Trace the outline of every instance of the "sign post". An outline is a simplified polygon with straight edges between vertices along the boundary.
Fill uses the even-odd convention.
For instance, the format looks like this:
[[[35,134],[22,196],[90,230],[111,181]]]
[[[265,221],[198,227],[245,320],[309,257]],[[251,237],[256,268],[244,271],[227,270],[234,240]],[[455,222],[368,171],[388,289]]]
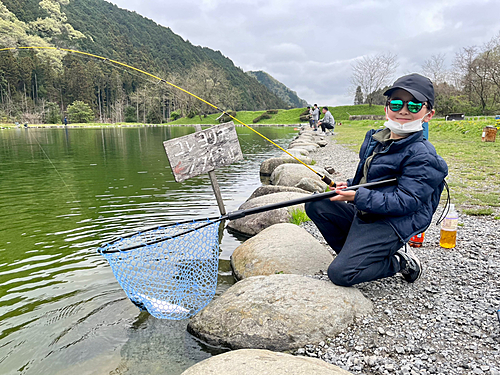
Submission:
[[[163,142],[164,147],[172,170],[176,181],[181,182],[187,179],[201,174],[208,173],[211,180],[212,185],[217,201],[222,216],[226,213],[219,186],[214,172],[215,168],[232,164],[234,162],[243,159],[243,156],[233,122],[223,124],[214,126],[201,131],[201,125],[196,126],[196,132],[188,135]]]

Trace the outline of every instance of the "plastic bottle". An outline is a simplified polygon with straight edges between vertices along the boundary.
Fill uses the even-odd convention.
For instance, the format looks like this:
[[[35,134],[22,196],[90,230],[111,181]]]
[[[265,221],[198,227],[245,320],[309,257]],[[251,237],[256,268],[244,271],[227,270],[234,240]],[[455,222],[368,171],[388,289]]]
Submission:
[[[450,204],[450,209],[444,220],[443,220],[441,224],[440,241],[440,246],[444,248],[454,248],[456,245],[456,240],[458,221],[458,214],[455,208],[454,204]]]
[[[425,231],[421,233],[416,235],[410,238],[409,243],[408,241],[409,246],[417,248],[422,246],[423,244],[424,239],[425,235]]]

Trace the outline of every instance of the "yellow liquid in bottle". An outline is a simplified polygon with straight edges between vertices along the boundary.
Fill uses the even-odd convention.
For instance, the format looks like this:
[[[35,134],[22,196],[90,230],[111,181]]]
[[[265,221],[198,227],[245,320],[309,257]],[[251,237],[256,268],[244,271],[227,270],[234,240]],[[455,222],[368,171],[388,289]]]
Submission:
[[[441,229],[440,236],[440,246],[444,248],[454,248],[456,245],[456,238],[457,232],[456,230],[450,231],[445,230]]]

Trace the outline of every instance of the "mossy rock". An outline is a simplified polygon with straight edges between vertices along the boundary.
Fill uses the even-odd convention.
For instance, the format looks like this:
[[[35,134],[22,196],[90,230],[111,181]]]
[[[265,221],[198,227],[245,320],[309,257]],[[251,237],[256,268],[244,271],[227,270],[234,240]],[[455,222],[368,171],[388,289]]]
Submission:
[[[256,123],[264,119],[269,119],[273,117],[267,113],[263,113],[263,114],[257,117],[252,120],[254,124],[255,123]]]
[[[233,119],[225,113],[219,118],[219,122],[222,123],[224,123],[232,121]],[[228,111],[227,113],[232,116],[235,117],[236,117],[237,113],[236,111]]]

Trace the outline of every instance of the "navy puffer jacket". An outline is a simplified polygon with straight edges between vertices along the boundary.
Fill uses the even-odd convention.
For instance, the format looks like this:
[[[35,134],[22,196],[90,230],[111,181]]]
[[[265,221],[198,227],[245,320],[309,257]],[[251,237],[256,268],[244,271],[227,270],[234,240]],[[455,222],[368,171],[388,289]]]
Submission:
[[[384,220],[392,226],[403,242],[407,241],[414,235],[421,233],[427,229],[437,208],[444,185],[444,179],[448,173],[447,163],[437,154],[433,145],[428,141],[423,139],[423,131],[416,132],[404,139],[392,143],[384,149],[372,136],[381,130],[370,130],[366,135],[360,150],[360,161],[354,178],[348,181],[349,186],[358,184],[363,175],[363,168],[366,160],[377,147],[377,153],[370,163],[366,178],[368,182],[380,181],[395,177],[399,178],[397,184],[380,187],[373,189],[361,188],[356,191],[354,203],[358,210],[364,212],[369,219]]]

